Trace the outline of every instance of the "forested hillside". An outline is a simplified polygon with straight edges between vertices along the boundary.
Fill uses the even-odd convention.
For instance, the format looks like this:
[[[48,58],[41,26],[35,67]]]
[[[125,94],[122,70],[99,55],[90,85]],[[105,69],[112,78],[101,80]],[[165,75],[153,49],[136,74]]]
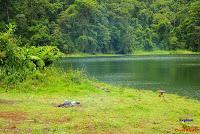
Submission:
[[[161,49],[165,50],[186,49],[194,51],[200,51],[200,0],[0,0],[0,31],[5,32],[9,23],[14,24],[15,26],[14,36],[18,42],[19,46],[23,47],[40,46],[57,46],[62,52],[67,53],[119,53],[123,54],[128,53],[133,53],[136,49],[147,50]]]

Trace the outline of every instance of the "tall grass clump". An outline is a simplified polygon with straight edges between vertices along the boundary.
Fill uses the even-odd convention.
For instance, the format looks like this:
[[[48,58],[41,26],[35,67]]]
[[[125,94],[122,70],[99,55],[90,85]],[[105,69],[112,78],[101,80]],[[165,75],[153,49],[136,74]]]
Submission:
[[[37,93],[49,93],[47,94],[54,93],[54,94],[57,92],[61,93],[64,92],[78,92],[76,91],[80,89],[76,89],[77,86],[81,86],[87,85],[85,86],[91,85],[91,81],[88,78],[85,72],[81,70],[69,70],[65,71],[59,68],[51,66],[52,67],[47,67],[42,70],[37,70],[35,71],[31,74],[27,76],[26,75],[26,79],[22,81],[15,84],[10,84],[8,89],[4,88],[1,88],[2,86],[0,86],[0,90],[1,89],[2,89],[2,92],[7,91],[17,92],[24,93],[32,93],[30,92]],[[89,87],[85,88],[83,89],[89,89],[87,88]],[[4,86],[6,86],[5,84],[4,82]]]

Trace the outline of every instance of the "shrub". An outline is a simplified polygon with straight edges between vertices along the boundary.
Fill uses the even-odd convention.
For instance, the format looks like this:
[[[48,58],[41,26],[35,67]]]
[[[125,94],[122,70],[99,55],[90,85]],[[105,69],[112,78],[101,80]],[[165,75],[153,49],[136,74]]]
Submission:
[[[31,74],[37,70],[40,72],[40,70],[42,70],[46,67],[50,66],[60,55],[60,54],[59,50],[55,47],[51,46],[35,47],[25,48],[27,47],[19,47],[18,42],[21,42],[13,36],[13,33],[15,26],[11,24],[8,25],[8,29],[6,32],[0,33],[0,79],[1,77],[0,82],[2,82],[2,81],[7,84],[11,84],[15,83],[20,82],[27,78],[27,76]]]
[[[44,46],[40,47],[33,47],[29,48],[30,54],[32,57],[32,59],[34,55],[35,59],[37,55],[39,61],[40,58],[44,63],[46,67],[47,66],[48,66],[52,64],[57,58],[61,56],[61,53],[60,53],[58,48],[54,46]]]

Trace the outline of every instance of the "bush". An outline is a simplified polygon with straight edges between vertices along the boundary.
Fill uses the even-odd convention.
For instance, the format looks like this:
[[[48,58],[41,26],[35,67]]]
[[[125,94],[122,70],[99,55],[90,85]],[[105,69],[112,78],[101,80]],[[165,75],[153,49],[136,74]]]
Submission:
[[[44,62],[45,66],[48,66],[52,64],[57,58],[61,56],[61,54],[58,48],[54,46],[44,46],[40,47],[33,47],[29,48],[30,54],[32,57],[32,59],[34,55],[35,59],[37,56],[38,60],[40,59]]]
[[[60,54],[59,50],[55,47],[50,46],[38,47],[32,47],[28,48],[24,47],[19,47],[18,42],[21,42],[13,36],[13,33],[15,26],[11,24],[8,25],[8,29],[5,33],[0,33],[0,71],[0,82],[3,82],[7,84],[11,84],[15,83],[20,82],[26,79],[27,76],[31,74],[35,71],[40,71],[49,66],[60,56]]]

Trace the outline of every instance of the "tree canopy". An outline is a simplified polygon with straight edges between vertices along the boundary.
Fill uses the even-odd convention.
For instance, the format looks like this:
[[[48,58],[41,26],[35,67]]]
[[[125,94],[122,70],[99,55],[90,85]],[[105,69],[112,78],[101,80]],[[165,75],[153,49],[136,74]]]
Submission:
[[[6,32],[6,25],[13,22],[16,26],[14,33],[15,38],[20,41],[20,46],[26,47],[37,46],[55,46],[65,53],[122,53],[120,54],[133,53],[136,49],[147,50],[161,49],[165,50],[188,49],[194,51],[200,51],[200,2],[196,0],[120,0],[0,0],[0,32]]]

